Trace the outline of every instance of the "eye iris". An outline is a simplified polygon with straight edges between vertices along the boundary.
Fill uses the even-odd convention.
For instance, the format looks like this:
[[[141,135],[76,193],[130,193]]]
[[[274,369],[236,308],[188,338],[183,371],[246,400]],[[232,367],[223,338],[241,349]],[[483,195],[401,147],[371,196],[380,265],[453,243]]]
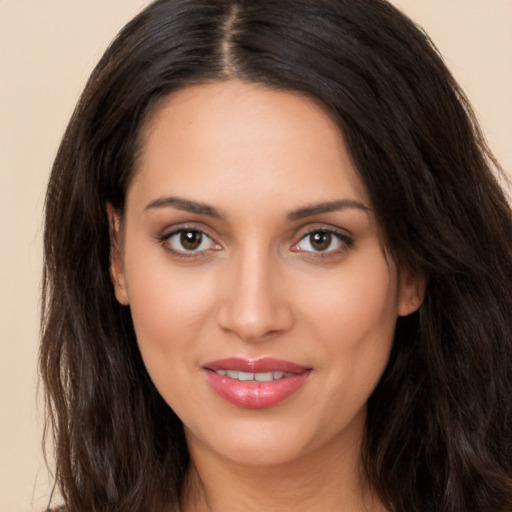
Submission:
[[[331,245],[332,237],[331,233],[321,231],[312,234],[310,237],[311,246],[316,250],[321,251],[326,250]]]
[[[180,236],[180,242],[183,247],[188,250],[192,250],[196,249],[201,245],[202,239],[202,233],[195,231],[183,231]]]

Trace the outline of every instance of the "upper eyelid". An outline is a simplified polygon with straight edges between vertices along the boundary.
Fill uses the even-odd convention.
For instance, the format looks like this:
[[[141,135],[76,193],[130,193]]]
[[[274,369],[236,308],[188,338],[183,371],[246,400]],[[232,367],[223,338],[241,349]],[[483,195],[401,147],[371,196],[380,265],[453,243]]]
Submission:
[[[185,231],[196,231],[201,233],[212,239],[216,238],[212,234],[210,229],[203,225],[198,225],[195,223],[185,223],[166,227],[160,231],[162,234],[157,238],[161,239],[165,239],[169,238],[178,233]]]
[[[295,237],[299,240],[312,233],[323,231],[331,233],[339,236],[343,238],[348,238],[352,239],[353,237],[352,233],[347,229],[336,226],[330,224],[326,224],[318,223],[318,224],[306,226],[296,231]]]
[[[194,228],[178,228],[180,229],[173,230],[159,237],[162,240],[167,240],[180,233],[189,231],[190,232],[194,231],[197,232],[213,241],[214,241],[213,236],[212,238],[209,234],[202,230]]]

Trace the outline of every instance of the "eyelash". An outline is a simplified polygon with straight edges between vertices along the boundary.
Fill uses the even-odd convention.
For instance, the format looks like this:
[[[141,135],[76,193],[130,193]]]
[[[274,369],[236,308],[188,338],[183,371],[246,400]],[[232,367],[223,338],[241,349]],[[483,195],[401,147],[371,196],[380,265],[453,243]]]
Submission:
[[[169,252],[174,256],[185,259],[196,258],[206,255],[207,252],[215,251],[220,249],[220,245],[214,242],[210,236],[201,229],[194,227],[186,227],[186,226],[175,230],[162,236],[157,239],[164,249]],[[186,234],[194,233],[197,234],[201,237],[199,248],[204,242],[208,238],[215,247],[213,248],[198,250],[197,249],[193,250],[177,250],[171,247],[168,243],[174,236]]]
[[[297,253],[306,253],[311,257],[322,258],[331,257],[337,255],[353,247],[354,240],[344,232],[332,228],[318,227],[309,230],[300,237],[299,241],[292,246],[291,251]],[[194,227],[187,227],[185,226],[157,238],[157,240],[163,247],[167,251],[177,257],[187,259],[196,258],[201,257],[212,251],[220,250],[221,246],[214,241],[210,236],[201,229]],[[200,250],[195,249],[193,250],[177,250],[171,247],[168,243],[173,237],[178,235],[182,236],[188,233],[194,233],[201,236],[199,247],[204,243],[206,237],[214,247]],[[313,235],[319,233],[327,235],[336,239],[341,246],[332,250],[319,251],[311,250],[301,250],[298,245]],[[333,240],[329,240],[330,246]]]
[[[326,258],[336,256],[344,252],[348,249],[352,248],[354,243],[353,239],[344,232],[331,228],[321,227],[317,227],[309,230],[301,236],[300,240],[295,244],[293,245],[291,250],[294,252],[302,252],[307,254],[312,257]],[[306,240],[314,234],[325,234],[337,240],[340,246],[334,249],[322,251],[323,250],[316,251],[312,250],[310,251],[298,249],[299,244]],[[329,246],[332,244],[332,240],[330,240]]]

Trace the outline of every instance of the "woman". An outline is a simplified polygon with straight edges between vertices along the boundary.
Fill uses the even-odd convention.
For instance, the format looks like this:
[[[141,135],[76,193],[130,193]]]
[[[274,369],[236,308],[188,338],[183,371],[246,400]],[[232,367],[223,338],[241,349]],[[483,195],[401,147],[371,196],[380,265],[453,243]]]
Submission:
[[[507,511],[512,505],[511,344],[512,220],[510,208],[489,167],[494,163],[464,96],[424,34],[394,8],[382,0],[240,1],[158,0],[128,24],[108,49],[86,86],[56,158],[47,193],[41,366],[56,445],[57,479],[67,510],[143,510],[466,511]]]

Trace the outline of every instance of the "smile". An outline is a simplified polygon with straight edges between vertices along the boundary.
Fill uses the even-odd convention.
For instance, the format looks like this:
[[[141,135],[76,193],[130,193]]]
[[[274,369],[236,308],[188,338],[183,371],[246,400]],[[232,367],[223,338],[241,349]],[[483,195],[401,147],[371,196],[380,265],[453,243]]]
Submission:
[[[256,373],[252,372],[246,372],[221,369],[215,372],[216,374],[229,377],[230,379],[234,379],[242,381],[272,382],[270,381],[279,380],[288,377],[294,374],[279,372],[281,371]]]
[[[239,408],[258,409],[271,407],[283,401],[295,393],[305,384],[312,373],[312,369],[292,362],[268,358],[256,360],[247,360],[240,357],[207,362],[203,367],[203,372],[210,387],[223,399]]]

